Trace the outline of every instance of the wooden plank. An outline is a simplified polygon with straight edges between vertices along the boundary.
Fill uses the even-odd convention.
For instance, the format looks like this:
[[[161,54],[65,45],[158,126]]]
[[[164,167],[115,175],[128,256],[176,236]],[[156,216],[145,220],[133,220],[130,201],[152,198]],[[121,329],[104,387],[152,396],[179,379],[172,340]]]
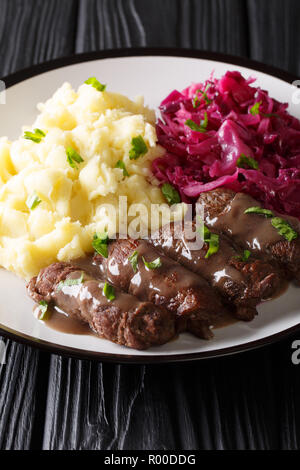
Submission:
[[[79,8],[78,29],[76,43],[76,52],[81,52],[108,48],[152,46],[163,47],[184,47],[200,49],[206,49],[240,55],[247,55],[247,37],[244,26],[246,19],[246,13],[245,4],[239,0],[180,0],[88,0],[79,0]]]
[[[262,2],[261,0],[248,0],[249,34],[250,53],[252,58],[284,69],[296,74],[300,75],[300,43],[298,39],[298,32],[300,17],[300,2],[297,0],[266,0]]]
[[[30,448],[41,448],[44,422],[44,416],[47,392],[48,372],[47,356],[41,354],[36,350],[18,344],[10,341],[6,341],[7,348],[6,363],[0,366],[0,449],[26,450]]]
[[[101,449],[112,450],[151,449],[155,450],[232,449],[275,449],[278,445],[280,432],[278,409],[281,375],[286,367],[286,360],[290,359],[283,351],[289,351],[289,342],[279,350],[277,346],[232,357],[209,361],[201,361],[197,363],[157,366],[123,366],[76,361],[52,356],[44,441],[44,449]],[[277,350],[277,356],[285,359],[274,364],[273,359]]]
[[[160,391],[160,386],[157,380],[146,379],[146,367],[102,364],[80,361],[68,360],[52,356],[44,442],[43,449],[104,449],[111,450],[128,448],[137,449],[174,448],[174,442],[169,412],[165,408],[166,397],[162,396],[166,391]]]
[[[77,0],[25,0],[1,0],[0,7],[0,77],[24,67],[60,56],[72,53],[74,49],[75,33],[77,21]],[[6,365],[0,365],[0,449],[18,449],[41,448],[42,446],[48,380],[49,360],[49,355],[40,353],[36,350],[8,341]]]
[[[25,0],[1,0],[0,11],[0,77],[37,63],[42,62],[61,56],[73,54],[77,20],[77,0]]]

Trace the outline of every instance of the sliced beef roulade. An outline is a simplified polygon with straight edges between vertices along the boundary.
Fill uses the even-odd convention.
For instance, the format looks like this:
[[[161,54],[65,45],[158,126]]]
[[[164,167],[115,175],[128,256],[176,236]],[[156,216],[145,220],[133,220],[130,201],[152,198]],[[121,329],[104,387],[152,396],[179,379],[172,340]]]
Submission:
[[[195,239],[192,245],[190,240],[186,238],[186,233],[195,233],[196,229],[195,222],[184,225],[180,222],[162,227],[149,241],[154,245],[161,248],[166,255],[179,262],[187,268],[203,277],[229,302],[235,304],[234,315],[241,320],[252,320],[256,313],[257,304],[275,295],[279,290],[281,283],[281,279],[277,270],[271,264],[252,257],[250,251],[244,252],[238,249],[223,235],[219,235],[217,249],[209,256],[209,243],[197,244]]]
[[[33,278],[29,283],[27,288],[29,294],[34,301],[52,303],[70,316],[89,324],[98,336],[128,347],[138,349],[145,349],[155,345],[161,345],[172,339],[175,334],[175,322],[172,314],[162,307],[156,306],[152,303],[138,300],[135,296],[123,292],[119,289],[110,287],[105,281],[91,277],[87,272],[70,263],[54,263],[41,271],[38,277]]]
[[[227,189],[221,188],[200,195],[198,202],[203,204],[206,224],[211,228],[230,237],[232,241],[242,248],[250,250],[259,258],[275,263],[282,268],[286,276],[291,279],[294,278],[300,283],[300,224],[299,220],[291,216],[282,215],[277,212],[262,208],[262,205],[250,196],[243,193],[236,193]]]
[[[104,276],[114,285],[145,301],[150,301],[157,305],[164,306],[176,316],[180,331],[186,329],[199,336],[206,338],[212,336],[209,326],[214,324],[219,315],[223,313],[225,309],[219,296],[209,285],[205,279],[188,270],[178,263],[166,256],[145,240],[119,239],[109,242],[107,259],[97,254],[94,259],[100,266]]]

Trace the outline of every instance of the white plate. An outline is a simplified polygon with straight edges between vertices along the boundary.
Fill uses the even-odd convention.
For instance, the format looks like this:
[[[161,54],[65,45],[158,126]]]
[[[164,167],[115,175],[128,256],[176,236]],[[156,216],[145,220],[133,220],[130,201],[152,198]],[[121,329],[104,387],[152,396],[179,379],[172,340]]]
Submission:
[[[229,70],[239,70],[246,76],[257,76],[257,85],[267,89],[272,97],[289,103],[291,113],[300,118],[300,105],[292,104],[292,96],[296,89],[291,84],[294,78],[280,71],[258,64],[208,53],[139,50],[141,51],[125,51],[123,58],[121,52],[93,53],[47,63],[18,73],[4,79],[8,87],[6,95],[6,105],[0,105],[1,136],[6,135],[13,139],[18,137],[22,125],[34,123],[36,112],[36,104],[49,98],[64,81],[69,81],[75,88],[81,84],[90,76],[97,76],[113,90],[127,95],[132,98],[140,94],[144,95],[146,103],[152,107],[157,108],[161,100],[174,88],[181,90],[194,81],[204,81],[214,69],[217,78]],[[283,296],[259,306],[259,316],[249,324],[241,322],[215,331],[215,338],[211,341],[200,340],[188,334],[182,334],[176,341],[142,352],[125,348],[89,335],[75,335],[58,332],[49,328],[33,316],[33,302],[27,297],[24,282],[13,274],[4,270],[0,270],[0,333],[17,340],[48,349],[55,353],[122,362],[156,362],[184,360],[217,356],[240,351],[269,343],[298,328],[300,321],[299,289],[291,285]]]

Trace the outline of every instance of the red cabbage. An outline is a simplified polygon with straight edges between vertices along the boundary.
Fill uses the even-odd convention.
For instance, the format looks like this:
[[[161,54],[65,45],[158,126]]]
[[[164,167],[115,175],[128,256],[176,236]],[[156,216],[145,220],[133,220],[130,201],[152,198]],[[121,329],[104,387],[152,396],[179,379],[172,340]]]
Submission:
[[[163,100],[160,106],[161,118],[157,124],[158,141],[166,150],[166,154],[153,162],[152,171],[160,182],[169,182],[180,192],[183,202],[193,202],[203,192],[223,186],[250,194],[262,203],[265,207],[300,218],[300,121],[287,112],[288,105],[271,98],[267,91],[253,85],[254,78],[246,79],[237,71],[228,72],[219,79],[211,78],[204,83],[193,84],[181,92],[175,90]],[[258,169],[237,167],[237,161],[242,154],[258,161]],[[185,124],[188,119],[201,126],[205,118],[207,112],[208,122],[206,131],[200,132],[191,129]]]

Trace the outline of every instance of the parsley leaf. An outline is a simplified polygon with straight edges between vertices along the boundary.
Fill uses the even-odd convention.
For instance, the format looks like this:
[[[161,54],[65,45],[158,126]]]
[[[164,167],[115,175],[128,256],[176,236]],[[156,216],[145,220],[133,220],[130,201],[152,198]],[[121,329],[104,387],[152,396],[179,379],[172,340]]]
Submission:
[[[210,230],[208,229],[206,225],[204,225],[203,228],[203,238],[205,242],[209,242],[211,234]]]
[[[207,129],[208,121],[208,115],[206,111],[204,114],[204,119],[205,120],[201,121],[201,127],[205,129],[205,130]]]
[[[291,226],[287,221],[279,217],[273,217],[271,221],[272,226],[277,230],[280,235],[290,242],[298,237],[298,234]]]
[[[170,205],[179,203],[182,201],[178,192],[172,185],[168,183],[164,183],[161,189],[164,196],[167,201]]]
[[[286,240],[291,241],[297,238],[298,237],[298,233],[292,228],[288,221],[279,217],[275,217],[272,211],[267,209],[265,209],[258,207],[250,207],[244,212],[245,214],[254,213],[259,215],[263,215],[268,218],[271,218],[271,223],[273,227],[277,229],[278,233],[286,239]]]
[[[128,260],[129,260],[132,266],[134,273],[138,272],[137,271],[138,261],[138,252],[136,251],[134,251],[131,256],[129,256]]]
[[[253,214],[263,215],[266,217],[273,217],[274,215],[272,211],[267,209],[264,209],[260,207],[250,207],[244,211],[244,214],[248,214],[255,213]]]
[[[253,116],[260,114],[260,109],[259,111],[260,106],[262,103],[262,101],[258,101],[260,102],[257,102],[251,107],[250,112]],[[280,117],[278,114],[274,113],[261,113],[261,116],[269,118],[271,117],[275,117],[280,118]]]
[[[207,91],[211,85],[209,82],[206,86],[204,91],[197,89],[194,97],[192,101],[193,108],[195,108],[199,106],[200,105],[200,101],[198,97],[198,94],[201,94],[207,105],[211,104],[212,100],[209,99],[207,95]]]
[[[197,89],[194,97],[192,101],[193,108],[197,108],[200,104],[200,101],[198,97],[198,92],[199,94],[201,90],[199,89]]]
[[[129,174],[123,161],[121,160],[119,160],[116,165],[116,168],[122,169],[123,171],[123,176],[128,178]]]
[[[277,229],[278,233],[286,239],[286,240],[291,241],[297,238],[298,237],[298,233],[292,228],[288,221],[279,217],[274,216],[273,212],[271,210],[265,209],[258,207],[250,207],[243,213],[247,214],[254,213],[259,215],[263,215],[268,218],[271,218],[271,223],[273,227]]]
[[[24,134],[24,138],[28,140],[30,140],[36,143],[40,143],[46,135],[47,134],[43,131],[37,128],[33,130],[35,131],[34,132],[26,131]]]
[[[215,234],[211,234],[209,242],[209,248],[205,256],[205,258],[209,258],[212,255],[218,252],[219,248],[219,235]]]
[[[74,279],[69,278],[64,281],[61,281],[58,285],[56,289],[56,291],[60,291],[63,287],[68,287],[76,285],[79,285],[83,283],[84,274],[82,271],[80,278]]]
[[[39,310],[38,319],[44,321],[48,319],[49,317],[48,307],[48,303],[45,301],[43,300],[39,302]]]
[[[67,160],[70,166],[75,169],[79,169],[78,168],[76,163],[80,163],[84,161],[80,155],[71,147],[66,148]]]
[[[244,250],[243,254],[239,256],[236,256],[236,259],[240,261],[245,262],[248,260],[251,255],[251,252],[248,250]]]
[[[109,233],[105,232],[98,235],[96,232],[94,235],[92,245],[96,252],[101,255],[105,258],[108,258],[108,245],[109,239],[108,234]]]
[[[255,169],[259,169],[259,165],[257,161],[254,158],[246,156],[245,154],[241,154],[236,163],[237,167],[242,168],[247,168],[247,167]]]
[[[257,102],[251,107],[250,112],[253,116],[258,115],[260,111],[259,110],[260,106],[262,103],[262,101],[258,101],[260,102]]]
[[[42,202],[39,198],[36,192],[35,192],[28,196],[26,203],[27,207],[31,210],[33,210]]]
[[[208,250],[205,256],[206,259],[210,257],[212,255],[218,252],[219,248],[219,235],[211,233],[209,229],[204,224],[204,241],[209,244]]]
[[[153,270],[158,268],[162,266],[162,263],[160,257],[155,260],[151,262],[147,262],[144,258],[145,257],[142,257],[144,264],[148,269]]]
[[[109,282],[105,282],[103,289],[103,293],[108,300],[111,301],[115,299],[116,298],[115,291],[114,287],[109,284],[107,283]]]
[[[132,147],[129,153],[129,157],[131,160],[135,160],[144,155],[148,152],[148,149],[146,144],[142,136],[140,134],[139,136],[132,138],[132,139],[131,143]]]
[[[85,81],[85,85],[86,84],[93,86],[97,91],[102,92],[106,90],[107,85],[102,84],[98,81],[96,77],[91,77]]]
[[[203,219],[198,215],[196,215],[196,220],[195,218],[196,224],[196,232],[200,234],[201,238],[205,239],[204,238],[205,227],[204,224]]]
[[[279,118],[281,117],[277,114],[275,113],[266,113],[261,115],[264,117],[268,117],[266,118],[275,117]]]
[[[189,119],[185,121],[185,125],[187,125],[191,130],[204,133],[205,132],[207,131],[208,120],[208,116],[206,111],[204,114],[204,120],[200,122],[202,123],[200,125],[196,124],[193,120]]]

